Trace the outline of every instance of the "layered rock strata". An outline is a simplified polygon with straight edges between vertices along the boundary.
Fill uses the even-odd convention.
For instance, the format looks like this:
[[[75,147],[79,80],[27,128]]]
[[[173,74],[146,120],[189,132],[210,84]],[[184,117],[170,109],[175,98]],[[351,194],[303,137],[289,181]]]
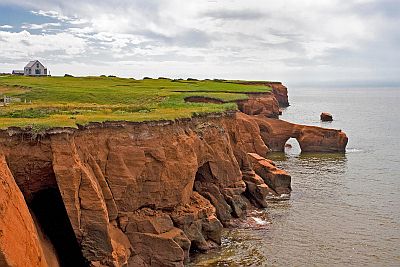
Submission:
[[[49,189],[57,191],[79,250],[82,265],[101,266],[183,266],[192,251],[205,251],[221,244],[221,227],[231,225],[231,218],[244,216],[248,205],[266,207],[268,198],[278,198],[291,192],[290,176],[265,158],[269,150],[281,150],[285,138],[296,137],[305,151],[317,150],[343,151],[347,141],[344,133],[333,130],[292,124],[268,117],[277,117],[268,112],[270,106],[254,113],[267,101],[254,98],[243,104],[241,111],[182,120],[141,123],[94,123],[79,129],[51,129],[41,136],[33,136],[30,132],[14,129],[0,132],[0,181],[9,187],[0,187],[0,196],[7,194],[7,199],[16,199],[14,205],[0,197],[1,219],[6,216],[27,226],[19,232],[26,234],[26,240],[15,240],[9,234],[0,236],[0,262],[5,266],[28,266],[23,263],[16,265],[10,259],[18,258],[19,253],[27,253],[26,261],[30,262],[30,266],[46,266],[35,226],[32,222],[32,216],[39,216],[32,205]],[[31,251],[12,252],[5,243],[14,242],[12,246],[19,248],[22,242],[31,244]],[[272,95],[268,97],[273,109],[280,105]],[[6,220],[0,220],[1,231],[7,227]],[[55,246],[61,262],[63,252]]]

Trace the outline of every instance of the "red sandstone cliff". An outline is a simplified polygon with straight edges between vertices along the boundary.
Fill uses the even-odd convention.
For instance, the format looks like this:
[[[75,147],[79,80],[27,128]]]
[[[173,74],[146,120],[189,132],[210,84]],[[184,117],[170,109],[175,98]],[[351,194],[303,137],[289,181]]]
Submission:
[[[289,106],[288,95],[287,87],[285,87],[282,83],[278,82],[271,82],[267,84],[272,88],[272,91],[280,106],[283,107],[287,107]]]
[[[303,151],[344,151],[347,141],[345,134],[334,130],[292,124],[268,117],[274,117],[278,102],[271,94],[260,99],[253,97],[246,103],[240,103],[241,112],[170,122],[128,123],[114,123],[92,124],[79,130],[67,129],[54,129],[35,139],[27,132],[14,129],[0,132],[1,182],[8,181],[16,183],[10,197],[19,199],[16,205],[0,215],[13,217],[20,213],[18,209],[25,209],[25,215],[15,220],[32,225],[32,220],[27,209],[41,218],[36,202],[45,194],[56,201],[57,193],[72,233],[71,247],[75,241],[78,251],[70,251],[77,257],[82,257],[81,263],[99,266],[183,266],[191,250],[205,251],[221,244],[221,227],[230,225],[231,218],[244,216],[248,204],[266,208],[268,198],[275,198],[291,193],[290,176],[265,158],[269,150],[282,150],[287,138],[297,137]],[[32,244],[33,252],[25,259],[33,266],[44,266],[42,253],[35,232],[22,230]],[[13,255],[5,243],[0,242],[0,261]],[[0,220],[0,228],[7,226],[6,220]],[[7,188],[1,187],[0,196],[7,192]],[[9,261],[5,261],[5,266],[14,266]],[[47,194],[51,188],[56,194]],[[21,246],[16,240],[15,247]],[[56,250],[61,244],[55,244]]]

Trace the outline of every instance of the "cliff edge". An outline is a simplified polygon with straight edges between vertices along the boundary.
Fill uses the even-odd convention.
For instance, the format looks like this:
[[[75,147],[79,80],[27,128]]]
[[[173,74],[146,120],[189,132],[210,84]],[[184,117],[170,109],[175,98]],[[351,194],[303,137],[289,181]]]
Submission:
[[[13,128],[0,132],[0,196],[8,196],[0,199],[0,266],[40,266],[51,266],[47,263],[32,217],[37,218],[37,225],[53,246],[61,266],[173,266],[183,266],[192,251],[205,251],[221,245],[221,228],[231,226],[231,219],[245,216],[248,206],[266,207],[268,198],[278,199],[291,193],[291,176],[265,157],[270,150],[282,151],[286,140],[293,136],[298,139],[303,151],[318,151],[343,152],[347,143],[347,136],[341,131],[287,123],[276,118],[280,106],[288,104],[286,87],[278,85],[278,93],[250,97],[248,101],[238,103],[240,112],[230,112],[180,120],[139,123],[117,122],[93,123],[79,129],[62,128],[49,130],[41,136],[34,136],[31,132]],[[9,227],[9,220],[18,225],[27,225],[19,229]],[[15,238],[15,233],[21,234],[25,239]],[[29,252],[23,244],[30,244]]]

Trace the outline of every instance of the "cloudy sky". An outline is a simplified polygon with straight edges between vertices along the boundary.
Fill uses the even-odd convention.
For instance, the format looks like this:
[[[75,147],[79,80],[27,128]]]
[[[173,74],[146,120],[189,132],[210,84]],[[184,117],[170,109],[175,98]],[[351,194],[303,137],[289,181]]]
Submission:
[[[112,74],[125,77],[180,77],[267,80],[280,80],[292,86],[330,86],[334,85],[351,86],[376,85],[387,86],[400,84],[400,4],[399,0],[237,0],[88,0],[84,1],[72,0],[0,0],[0,72],[9,72],[13,69],[21,69],[30,59],[40,59],[50,70],[52,75],[62,75],[68,73],[75,75],[89,75]]]

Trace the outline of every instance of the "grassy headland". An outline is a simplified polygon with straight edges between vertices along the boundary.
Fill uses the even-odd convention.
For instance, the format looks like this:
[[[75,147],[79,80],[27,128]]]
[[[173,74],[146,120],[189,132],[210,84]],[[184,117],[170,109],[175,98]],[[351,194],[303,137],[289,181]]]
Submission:
[[[4,129],[11,126],[23,127],[28,126],[43,128],[68,126],[74,128],[78,124],[86,124],[90,122],[117,121],[134,121],[167,120],[190,117],[196,114],[218,112],[238,109],[234,101],[248,98],[246,93],[255,92],[267,92],[272,90],[266,86],[242,84],[238,81],[204,80],[172,80],[163,78],[138,80],[112,77],[35,77],[13,76],[0,76],[0,99],[4,96],[11,96],[14,101],[9,105],[0,107],[0,128]],[[203,103],[191,103],[185,102],[185,98],[190,96],[203,96],[225,101],[221,104]]]

